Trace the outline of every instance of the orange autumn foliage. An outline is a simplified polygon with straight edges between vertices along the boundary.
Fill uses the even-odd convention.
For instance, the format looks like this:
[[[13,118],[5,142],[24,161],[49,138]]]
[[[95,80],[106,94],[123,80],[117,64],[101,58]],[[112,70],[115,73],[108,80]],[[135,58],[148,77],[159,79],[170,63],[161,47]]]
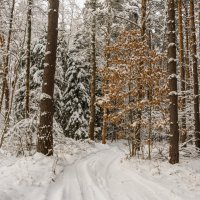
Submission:
[[[131,31],[127,31],[122,33],[114,44],[106,47],[105,53],[107,58],[109,53],[109,58],[107,61],[107,66],[101,68],[99,72],[102,78],[102,89],[103,97],[97,100],[101,107],[109,111],[106,117],[106,121],[122,126],[123,126],[124,121],[128,121],[128,119],[130,112],[135,113],[134,121],[137,121],[137,110],[143,111],[150,106],[155,109],[159,110],[163,102],[168,101],[166,96],[168,91],[167,80],[167,72],[162,69],[161,65],[165,59],[165,57],[150,49],[148,45],[148,37],[142,40],[140,30],[133,30]],[[130,128],[132,126],[128,123]]]

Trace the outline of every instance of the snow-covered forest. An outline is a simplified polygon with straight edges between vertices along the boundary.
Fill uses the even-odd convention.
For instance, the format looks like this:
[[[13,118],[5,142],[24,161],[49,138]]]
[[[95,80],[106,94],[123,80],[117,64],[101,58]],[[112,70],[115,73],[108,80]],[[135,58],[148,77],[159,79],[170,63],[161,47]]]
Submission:
[[[200,126],[199,103],[200,53],[200,0],[0,0],[0,200],[148,200],[195,200],[200,198]]]

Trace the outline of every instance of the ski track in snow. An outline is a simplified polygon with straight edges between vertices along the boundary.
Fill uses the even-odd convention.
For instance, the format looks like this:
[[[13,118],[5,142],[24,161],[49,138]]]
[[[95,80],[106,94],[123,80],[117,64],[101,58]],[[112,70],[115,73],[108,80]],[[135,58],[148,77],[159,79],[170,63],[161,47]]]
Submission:
[[[172,192],[168,189],[156,183],[146,179],[139,175],[134,171],[122,167],[120,163],[122,157],[124,157],[124,153],[122,149],[118,146],[111,146],[106,149],[102,149],[85,157],[66,167],[62,175],[53,183],[49,187],[47,193],[46,200],[161,200],[181,200],[182,198],[178,197]]]

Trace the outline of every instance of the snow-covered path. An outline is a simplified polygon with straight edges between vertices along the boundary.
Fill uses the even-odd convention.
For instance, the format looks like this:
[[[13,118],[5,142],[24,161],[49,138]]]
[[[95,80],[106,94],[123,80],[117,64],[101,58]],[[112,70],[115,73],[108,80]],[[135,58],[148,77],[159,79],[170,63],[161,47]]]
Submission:
[[[151,181],[140,175],[135,171],[123,167],[121,163],[121,158],[125,155],[123,151],[119,145],[112,146],[110,145],[105,148],[100,148],[98,151],[87,156],[66,167],[62,174],[58,177],[56,181],[50,185],[46,194],[46,199],[49,200],[161,200],[176,200],[183,199],[173,194],[170,190],[163,186],[158,183]]]

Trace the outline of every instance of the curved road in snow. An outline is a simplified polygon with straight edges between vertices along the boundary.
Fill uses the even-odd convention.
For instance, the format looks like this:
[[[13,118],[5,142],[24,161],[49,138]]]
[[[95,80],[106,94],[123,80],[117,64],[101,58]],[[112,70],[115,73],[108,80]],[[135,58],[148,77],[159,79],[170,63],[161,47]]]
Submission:
[[[99,149],[99,151],[77,161],[71,165],[67,165],[62,175],[55,182],[51,184],[47,192],[46,200],[180,200],[180,198],[170,191],[162,186],[154,182],[150,181],[139,175],[134,171],[122,167],[120,160],[124,157],[124,153],[119,146],[107,146],[107,149]]]

